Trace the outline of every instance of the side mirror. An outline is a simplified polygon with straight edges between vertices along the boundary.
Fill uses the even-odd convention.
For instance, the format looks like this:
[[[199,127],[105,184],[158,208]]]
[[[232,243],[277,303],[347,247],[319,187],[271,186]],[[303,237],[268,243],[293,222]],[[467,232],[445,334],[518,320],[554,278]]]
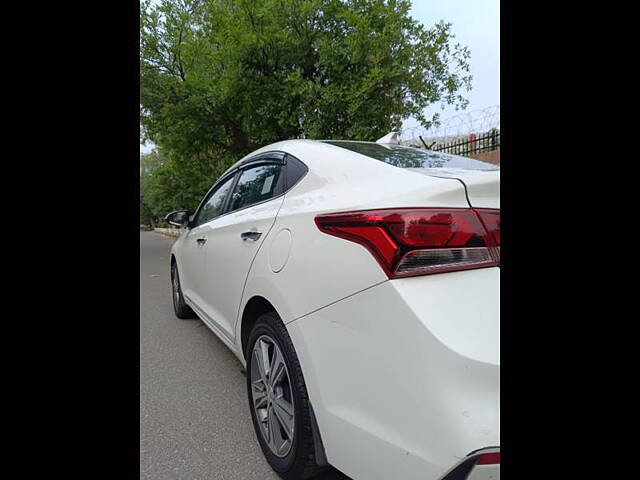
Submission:
[[[165,219],[169,224],[180,227],[185,228],[189,226],[190,219],[189,215],[189,211],[185,210],[175,211],[170,213],[166,215]]]

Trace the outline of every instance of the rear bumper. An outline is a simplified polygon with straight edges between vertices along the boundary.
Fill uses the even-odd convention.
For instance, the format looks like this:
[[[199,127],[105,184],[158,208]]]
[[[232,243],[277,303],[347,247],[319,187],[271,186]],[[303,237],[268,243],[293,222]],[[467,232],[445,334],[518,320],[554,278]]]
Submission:
[[[329,463],[355,479],[371,479],[440,480],[472,451],[500,444],[499,431],[499,268],[483,269],[387,281],[314,312],[287,325],[299,357]],[[500,470],[474,467],[468,480],[498,479]]]

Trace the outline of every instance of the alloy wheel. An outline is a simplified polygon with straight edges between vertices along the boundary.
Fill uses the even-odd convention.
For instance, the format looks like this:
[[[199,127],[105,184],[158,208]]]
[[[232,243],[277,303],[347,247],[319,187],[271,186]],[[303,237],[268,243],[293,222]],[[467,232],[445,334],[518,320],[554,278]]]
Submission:
[[[291,449],[293,443],[295,420],[294,404],[290,378],[284,357],[276,342],[267,335],[262,335],[255,342],[251,358],[251,391],[252,405],[264,440],[273,454],[279,457],[285,457]]]
[[[177,268],[173,264],[172,271],[172,283],[173,297],[174,303],[177,307],[180,303],[180,286],[179,279],[177,271]]]

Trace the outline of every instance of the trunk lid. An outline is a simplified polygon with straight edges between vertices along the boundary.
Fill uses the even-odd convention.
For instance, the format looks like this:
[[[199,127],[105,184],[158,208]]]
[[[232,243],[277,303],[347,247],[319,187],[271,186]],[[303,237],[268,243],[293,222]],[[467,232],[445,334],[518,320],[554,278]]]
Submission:
[[[468,201],[471,207],[482,208],[500,208],[500,170],[478,170],[443,168],[408,168],[407,170],[426,175],[435,177],[457,179],[464,185],[466,192]]]

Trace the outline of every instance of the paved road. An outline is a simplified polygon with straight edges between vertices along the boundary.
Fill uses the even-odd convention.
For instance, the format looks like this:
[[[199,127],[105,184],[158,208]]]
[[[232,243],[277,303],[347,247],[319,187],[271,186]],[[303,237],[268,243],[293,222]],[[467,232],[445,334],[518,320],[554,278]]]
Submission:
[[[140,478],[157,480],[170,479],[201,480],[224,479],[279,479],[266,463],[254,434],[246,397],[245,377],[240,363],[221,341],[199,320],[179,320],[174,316],[171,302],[169,270],[169,252],[173,239],[153,232],[140,232]],[[321,476],[322,480],[350,480],[334,469]]]

